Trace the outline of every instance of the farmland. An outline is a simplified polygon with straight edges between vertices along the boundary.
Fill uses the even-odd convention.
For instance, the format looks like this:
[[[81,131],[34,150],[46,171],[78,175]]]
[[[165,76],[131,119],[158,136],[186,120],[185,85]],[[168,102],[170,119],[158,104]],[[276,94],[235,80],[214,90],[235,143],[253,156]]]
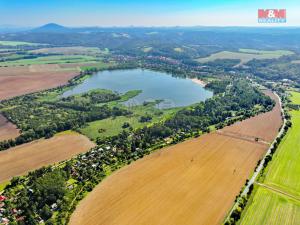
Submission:
[[[15,137],[19,136],[19,132],[15,125],[9,122],[5,117],[0,114],[0,141],[12,139],[17,138]]]
[[[285,55],[289,55],[293,54],[292,52],[288,51],[281,50],[271,51],[262,51],[251,49],[239,49],[239,51],[238,52],[224,51],[216,53],[213,54],[207,57],[197,59],[197,61],[201,63],[205,63],[217,60],[218,59],[236,59],[240,60],[240,64],[244,64],[252,60],[253,59],[269,59],[278,58]]]
[[[85,152],[95,145],[86,137],[73,132],[64,132],[53,137],[49,139],[42,139],[26,144],[21,145],[10,149],[11,150],[0,152],[0,183],[8,180],[16,176],[23,175],[30,171],[37,169],[43,166],[49,165],[55,163],[68,159],[80,153]]]
[[[75,47],[63,47],[47,48],[43,48],[35,50],[30,51],[31,53],[40,54],[38,53],[47,54],[54,54],[73,55],[93,55],[101,53],[100,49],[91,47],[85,47],[77,46]]]
[[[257,221],[261,221],[264,224],[296,224],[297,221],[300,221],[300,182],[299,177],[300,169],[299,164],[300,160],[299,156],[300,142],[300,112],[295,110],[290,112],[292,117],[292,125],[287,134],[283,139],[274,155],[273,159],[267,168],[265,172],[259,181],[264,184],[256,185],[256,191],[245,212],[242,216],[241,224],[256,224]],[[299,93],[292,92],[292,97],[291,99],[294,104],[299,103],[300,98]]]
[[[254,168],[257,162],[268,148],[268,144],[256,142],[254,137],[269,138],[261,135],[260,130],[271,129],[274,138],[281,123],[278,101],[276,107],[265,115],[272,117],[274,121],[268,120],[262,124],[260,116],[253,117],[229,128],[235,131],[242,130],[244,124],[248,129],[251,123],[256,128],[257,134],[251,128],[249,133],[245,132],[233,135],[230,130],[224,129],[222,133],[216,132],[169,147],[156,152],[116,172],[96,187],[94,191],[85,198],[78,206],[70,221],[70,225],[85,224],[104,224],[108,225],[137,224],[149,224],[149,220],[154,224],[191,224],[220,224],[231,206],[236,196]]]
[[[14,46],[12,47],[21,46],[34,46],[41,45],[43,44],[33,43],[28,42],[12,41],[0,41],[0,45],[9,46]]]
[[[63,71],[53,71],[53,65],[50,65],[51,68],[49,72],[44,66],[43,72],[38,70],[33,72],[34,69],[31,67],[10,67],[0,68],[0,100],[11,98],[16,96],[38,91],[47,89],[59,86],[65,84],[67,84],[69,80],[76,76],[79,72],[75,70]]]
[[[19,59],[17,60],[0,62],[0,67],[7,66],[22,66],[26,65],[45,64],[55,64],[74,63],[86,63],[97,62],[96,58],[92,56],[82,55],[62,55],[58,56],[46,56],[29,59]]]

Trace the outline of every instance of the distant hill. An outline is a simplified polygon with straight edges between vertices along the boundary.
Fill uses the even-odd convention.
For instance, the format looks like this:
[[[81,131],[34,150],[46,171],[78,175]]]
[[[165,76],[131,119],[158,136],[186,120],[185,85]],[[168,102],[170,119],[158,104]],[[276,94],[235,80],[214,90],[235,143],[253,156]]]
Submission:
[[[49,23],[49,24],[44,25],[40,27],[33,29],[32,32],[47,33],[51,32],[54,33],[58,33],[69,32],[71,29],[58,24],[53,23]]]

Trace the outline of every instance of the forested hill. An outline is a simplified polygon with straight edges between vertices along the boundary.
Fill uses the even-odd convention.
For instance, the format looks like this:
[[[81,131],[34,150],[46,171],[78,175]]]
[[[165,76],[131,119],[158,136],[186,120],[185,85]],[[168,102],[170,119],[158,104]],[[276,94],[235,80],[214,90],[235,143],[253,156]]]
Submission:
[[[117,52],[121,52],[129,49],[134,53],[141,53],[140,49],[146,46],[150,46],[154,49],[157,49],[157,54],[164,52],[175,47],[184,45],[187,47],[185,50],[198,57],[222,50],[232,50],[242,48],[265,49],[269,50],[276,49],[287,49],[300,52],[300,48],[298,42],[300,39],[300,28],[250,28],[228,27],[223,28],[209,27],[181,27],[159,28],[100,28],[96,27],[88,28],[67,28],[56,24],[52,24],[24,32],[20,32],[5,34],[1,36],[0,40],[19,41],[23,41],[37,43],[44,43],[54,45],[66,45],[71,46],[76,45],[91,46],[110,49]]]

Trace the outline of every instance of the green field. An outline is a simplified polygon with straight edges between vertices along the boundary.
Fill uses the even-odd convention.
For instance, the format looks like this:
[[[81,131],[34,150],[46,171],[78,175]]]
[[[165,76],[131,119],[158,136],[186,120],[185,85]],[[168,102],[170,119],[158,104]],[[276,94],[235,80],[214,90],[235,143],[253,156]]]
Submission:
[[[197,61],[201,63],[205,63],[217,60],[218,59],[236,59],[240,60],[240,64],[244,64],[252,60],[253,59],[267,59],[278,58],[285,55],[290,55],[294,53],[290,51],[281,50],[271,51],[263,51],[252,49],[239,49],[239,51],[237,52],[227,51],[223,51],[216,53],[204,58],[198,58]]]
[[[92,63],[97,62],[97,59],[95,57],[83,55],[70,55],[68,56],[63,55],[59,56],[51,56],[39,57],[31,59],[22,59],[11,61],[2,62],[1,61],[0,66],[17,66],[26,65],[45,64],[54,64],[73,63],[84,63],[82,62],[88,63]]]
[[[156,109],[154,106],[155,102],[145,106],[144,105],[131,107],[130,110],[134,113],[129,116],[121,116],[114,118],[109,118],[88,123],[89,124],[80,130],[83,134],[89,137],[90,139],[95,140],[99,137],[104,137],[113,136],[119,134],[123,129],[122,127],[125,122],[129,123],[133,129],[141,128],[150,124],[161,121],[167,118],[178,110],[178,108],[175,108],[163,110]],[[148,122],[140,122],[140,116],[150,115],[152,118],[152,120]],[[130,96],[131,92],[128,92],[128,94],[125,94],[120,101],[126,101]],[[112,106],[119,103],[113,102],[108,104]]]
[[[267,167],[263,176],[261,177],[260,182],[269,187],[274,188],[288,195],[282,194],[264,187],[258,186],[256,187],[256,191],[245,211],[242,215],[241,224],[299,224],[300,218],[300,140],[300,111],[290,111],[292,118],[292,126],[281,142],[271,161]],[[300,101],[300,93],[292,92],[292,103],[294,104]],[[294,197],[293,199],[288,194]]]
[[[251,205],[247,209],[246,213],[242,215],[242,220],[239,225],[290,225],[294,224],[295,225],[299,224],[300,218],[300,202],[271,191],[266,189],[262,187],[258,187],[258,189],[256,190],[254,198],[251,201]]]
[[[293,104],[295,104],[300,105],[300,93],[298,92],[291,92],[292,95],[291,100]]]
[[[26,42],[10,41],[0,41],[0,45],[11,46],[19,46],[24,45],[31,46],[46,45],[44,44],[32,43]]]

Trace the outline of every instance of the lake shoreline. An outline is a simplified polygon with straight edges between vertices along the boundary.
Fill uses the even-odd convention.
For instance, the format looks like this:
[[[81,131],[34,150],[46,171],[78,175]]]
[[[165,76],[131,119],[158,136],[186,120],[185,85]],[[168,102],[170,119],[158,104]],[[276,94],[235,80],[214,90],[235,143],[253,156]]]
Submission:
[[[197,78],[194,78],[190,79],[191,81],[203,87],[204,87],[208,84],[206,82]]]

